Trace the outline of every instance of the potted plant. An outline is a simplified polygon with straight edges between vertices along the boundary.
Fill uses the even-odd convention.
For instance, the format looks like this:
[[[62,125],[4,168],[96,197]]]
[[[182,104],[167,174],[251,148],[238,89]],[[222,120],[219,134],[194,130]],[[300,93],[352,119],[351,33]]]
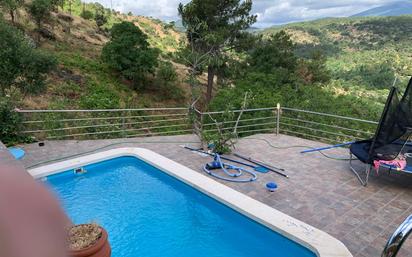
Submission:
[[[73,226],[68,229],[68,237],[69,257],[111,257],[111,249],[110,245],[108,241],[108,235],[105,229],[94,223],[89,224],[82,224]]]

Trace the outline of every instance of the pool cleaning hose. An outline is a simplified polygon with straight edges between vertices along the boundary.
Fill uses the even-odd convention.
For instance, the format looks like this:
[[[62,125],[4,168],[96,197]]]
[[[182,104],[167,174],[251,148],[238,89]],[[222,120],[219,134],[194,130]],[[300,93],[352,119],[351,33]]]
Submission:
[[[250,137],[248,138],[243,138],[241,139],[248,140],[257,140],[265,142],[269,147],[280,150],[284,149],[301,148],[316,149],[316,148],[306,145],[302,145],[282,146],[277,146],[272,144],[272,143],[265,139],[261,138]],[[325,154],[322,150],[318,151],[320,150],[316,151],[324,157],[333,160],[342,161],[357,160],[357,158],[351,158],[335,156],[332,156]]]
[[[205,165],[204,164],[203,170],[210,175],[219,179],[231,182],[244,183],[255,181],[257,179],[257,175],[253,172],[240,167],[239,167],[222,162],[222,161],[219,154],[215,154],[214,157],[214,161]],[[227,176],[227,177],[219,175],[219,174],[212,172],[216,169],[222,169],[222,170]],[[244,172],[248,174],[252,176],[251,177],[247,179],[239,179],[239,177],[243,175],[243,171]],[[233,170],[237,172],[230,172],[227,170]]]

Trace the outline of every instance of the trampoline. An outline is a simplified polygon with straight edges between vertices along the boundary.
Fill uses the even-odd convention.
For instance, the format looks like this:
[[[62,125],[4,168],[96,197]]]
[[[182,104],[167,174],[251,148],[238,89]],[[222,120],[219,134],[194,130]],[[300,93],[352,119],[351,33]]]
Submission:
[[[392,87],[379,123],[377,129],[373,138],[355,142],[350,147],[350,167],[359,180],[362,185],[366,186],[375,161],[392,161],[401,156],[412,156],[412,144],[409,139],[412,139],[412,77],[403,95],[400,97],[399,91],[396,87]],[[398,172],[412,174],[412,164],[411,162],[402,169],[382,163],[376,171],[379,175],[380,168],[385,168],[391,171],[395,170]],[[352,157],[356,156],[359,161],[366,165],[364,178],[359,174],[362,172],[354,168]]]

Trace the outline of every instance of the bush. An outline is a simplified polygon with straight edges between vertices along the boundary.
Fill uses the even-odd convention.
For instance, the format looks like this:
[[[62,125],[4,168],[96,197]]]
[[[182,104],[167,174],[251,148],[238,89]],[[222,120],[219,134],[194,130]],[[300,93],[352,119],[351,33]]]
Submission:
[[[52,10],[53,6],[51,1],[49,0],[33,0],[28,6],[28,10],[30,14],[36,22],[38,26],[38,28],[41,28],[41,24],[50,16],[50,11]]]
[[[1,62],[0,69],[0,96],[5,96],[7,91],[11,88],[18,88],[23,94],[38,93],[43,89],[46,75],[56,64],[55,58],[36,49],[33,46],[21,32],[15,28],[8,25],[0,20],[0,58]]]
[[[183,90],[179,87],[178,88],[177,82],[178,76],[173,66],[170,62],[163,62],[159,65],[159,69],[157,70],[156,79],[156,85],[159,89],[161,92],[161,94],[164,98],[171,99],[179,100],[184,98],[184,94]]]
[[[108,23],[107,22],[107,18],[103,13],[97,12],[96,13],[94,17],[96,24],[100,29],[104,24]]]
[[[248,61],[251,67],[255,70],[260,72],[269,73],[278,72],[278,70],[282,70],[282,72],[293,71],[297,64],[297,58],[294,52],[295,50],[295,46],[291,40],[290,36],[283,31],[272,35],[267,39],[261,40],[257,45],[251,52]]]
[[[173,83],[175,83],[177,80],[177,74],[173,66],[170,62],[162,62],[159,67],[157,74],[157,77],[166,85]]]
[[[105,13],[105,9],[101,4],[97,3],[95,3],[95,7],[96,9],[94,17],[96,24],[100,29],[104,24],[106,24],[108,21],[107,17]]]
[[[227,106],[225,111],[218,120],[216,119],[212,120],[207,118],[207,121],[215,124],[215,126],[211,127],[211,131],[203,132],[202,137],[202,141],[213,147],[213,152],[220,154],[226,154],[231,153],[237,138],[237,133],[234,132],[234,129],[228,129],[228,124],[230,124],[229,127],[234,125],[232,122],[237,119],[233,112],[230,112],[230,110]]]
[[[111,30],[111,39],[104,47],[102,51],[102,59],[113,69],[119,72],[125,78],[132,81],[135,87],[145,81],[145,76],[149,73],[154,74],[156,68],[158,64],[158,59],[159,51],[156,49],[150,48],[147,37],[140,29],[130,22],[122,22],[113,26]]]
[[[80,105],[82,108],[89,109],[114,109],[119,108],[119,96],[114,92],[108,88],[104,86],[93,84],[88,86],[91,87],[90,89],[90,93],[87,94],[81,97],[80,101]]]
[[[299,84],[303,83],[305,85],[309,85],[315,83],[327,83],[330,79],[330,73],[326,66],[326,58],[318,51],[312,53],[310,59],[303,59],[299,60],[295,74],[297,77],[297,83]]]
[[[390,88],[396,76],[395,70],[397,66],[388,61],[379,62],[377,59],[375,63],[362,63],[355,65],[350,70],[345,72],[338,70],[334,70],[334,76],[338,77],[350,83],[351,86],[360,85],[369,89],[385,89]]]
[[[11,100],[5,97],[0,97],[0,139],[4,144],[8,145],[12,145],[20,142],[22,138],[19,133],[21,128],[21,117],[18,113],[14,111],[14,107]]]
[[[15,23],[15,18],[17,10],[24,5],[24,0],[1,0],[0,3],[0,8],[1,6],[3,10],[8,12],[10,14],[12,23]]]
[[[83,10],[81,14],[79,15],[84,19],[88,20],[92,20],[94,19],[94,15],[93,12],[92,12],[88,10]]]

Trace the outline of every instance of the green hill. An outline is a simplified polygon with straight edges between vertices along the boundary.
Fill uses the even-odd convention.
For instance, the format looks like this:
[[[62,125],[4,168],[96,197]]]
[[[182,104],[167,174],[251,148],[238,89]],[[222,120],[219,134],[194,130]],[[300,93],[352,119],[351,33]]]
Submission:
[[[398,77],[401,85],[406,85],[406,82],[412,74],[412,25],[412,15],[394,17],[362,17],[322,19],[317,21],[297,23],[265,29],[262,33],[266,35],[283,30],[290,34],[293,40],[297,45],[297,53],[301,56],[308,56],[315,51],[320,51],[328,57],[327,66],[332,75],[332,80],[325,88],[335,94],[346,94],[357,95],[375,101],[384,102],[389,88],[392,84],[396,75]]]
[[[82,17],[85,10],[93,15],[99,4],[83,4],[80,0],[76,0],[68,7],[68,0],[64,7],[54,11],[49,19],[45,22],[44,27],[50,33],[51,38],[42,37],[39,47],[55,56],[57,60],[57,69],[48,76],[46,90],[38,95],[29,95],[18,105],[22,108],[46,109],[51,108],[75,109],[84,108],[111,108],[157,106],[182,105],[186,103],[187,86],[184,82],[184,70],[181,65],[175,64],[175,68],[179,75],[174,92],[163,92],[159,86],[156,77],[149,78],[147,90],[134,90],[128,81],[123,80],[102,61],[100,57],[104,44],[109,41],[109,30],[113,24],[123,21],[131,21],[137,26],[148,36],[148,40],[152,47],[160,49],[162,61],[171,61],[170,55],[177,50],[183,35],[171,25],[152,18],[122,14],[108,9],[104,9],[107,19],[107,23],[99,29],[92,17]],[[33,20],[22,7],[18,12],[15,26],[23,30],[26,35],[34,40],[36,36],[36,26]],[[10,17],[5,13],[4,18],[10,22]]]
[[[157,86],[158,82],[154,77],[148,90],[133,90],[127,81],[122,80],[100,60],[102,46],[109,40],[107,31],[113,24],[126,20],[132,22],[146,33],[152,46],[162,50],[162,60],[173,61],[172,55],[185,35],[170,23],[164,23],[157,19],[123,14],[106,9],[109,21],[99,30],[94,20],[80,17],[85,10],[95,14],[97,4],[84,4],[77,0],[57,12],[54,12],[51,19],[44,26],[54,34],[54,40],[43,39],[40,47],[52,53],[57,57],[58,69],[49,76],[47,90],[39,96],[27,96],[21,106],[25,108],[109,108],[138,106],[181,105],[187,103],[190,94],[185,75],[187,69],[184,65],[173,63],[178,74],[177,89],[167,94]],[[327,66],[332,75],[332,80],[327,84],[322,86],[325,91],[333,95],[352,95],[381,104],[385,101],[388,90],[396,75],[404,86],[412,71],[411,59],[412,16],[401,16],[397,17],[365,17],[322,19],[317,21],[297,23],[269,28],[259,32],[265,35],[283,30],[290,34],[297,46],[296,53],[304,58],[319,50],[327,56]],[[19,12],[17,23],[29,37],[35,38],[35,24],[22,8]],[[72,19],[71,30],[67,32],[68,24],[67,19]]]

